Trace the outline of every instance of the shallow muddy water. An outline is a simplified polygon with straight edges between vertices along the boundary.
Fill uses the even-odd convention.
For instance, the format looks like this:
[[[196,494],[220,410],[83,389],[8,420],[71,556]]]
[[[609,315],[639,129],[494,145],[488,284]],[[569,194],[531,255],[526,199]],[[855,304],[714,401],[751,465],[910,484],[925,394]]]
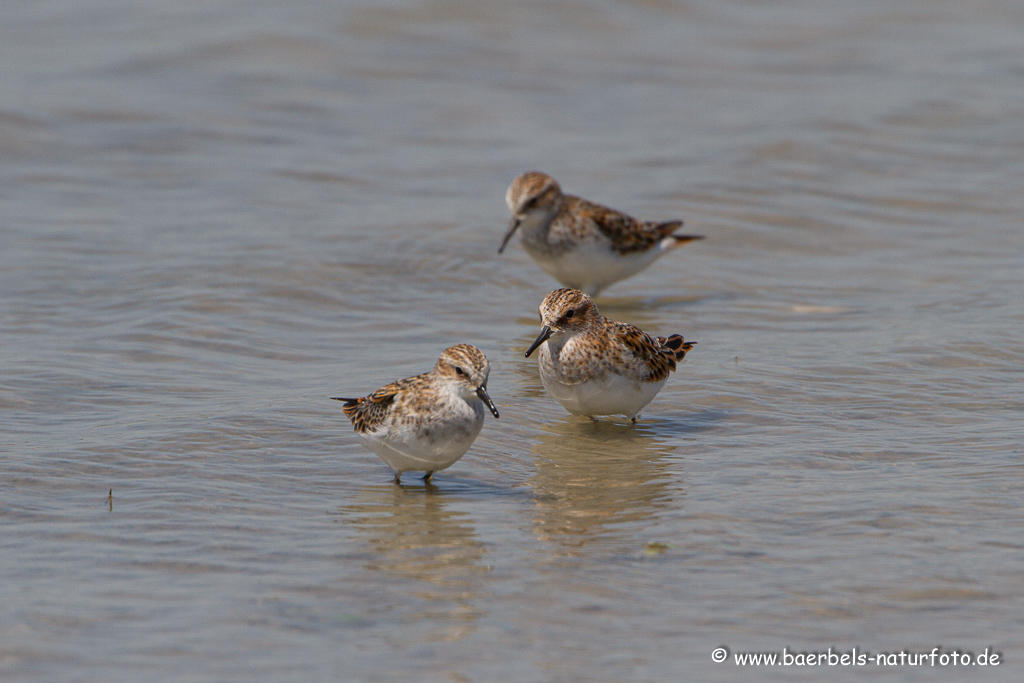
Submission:
[[[5,4],[0,11],[0,475],[1,574],[0,673],[8,681],[493,681],[573,681],[954,679],[964,672],[924,667],[741,668],[712,662],[711,651],[800,651],[997,650],[1004,660],[976,678],[1020,681],[1024,642],[1024,340],[1024,10],[1017,2],[506,2],[458,0],[326,3],[79,1]],[[522,354],[538,332],[537,304],[555,286],[514,241],[500,257],[508,182],[529,168],[550,172],[566,190],[648,219],[685,219],[687,231],[708,236],[603,293],[601,311],[657,334],[681,333],[699,343],[636,425],[572,418],[543,392],[535,362]],[[477,344],[492,362],[490,393],[500,410],[465,457],[425,487],[412,475],[398,488],[383,462],[361,447],[332,395],[362,395],[392,380],[430,369],[442,349],[458,341]]]

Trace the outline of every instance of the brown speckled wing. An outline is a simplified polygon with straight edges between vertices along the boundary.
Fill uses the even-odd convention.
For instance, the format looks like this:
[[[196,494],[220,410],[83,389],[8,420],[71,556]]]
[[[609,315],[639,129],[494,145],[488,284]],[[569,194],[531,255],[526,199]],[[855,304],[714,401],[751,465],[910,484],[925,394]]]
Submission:
[[[409,380],[400,380],[380,388],[365,397],[353,399],[337,399],[345,401],[343,408],[344,413],[351,421],[357,433],[366,433],[371,432],[383,425],[389,415],[396,396],[402,390],[404,384]]]
[[[647,251],[682,225],[682,221],[673,221],[659,224],[639,221],[625,214],[580,198],[573,197],[576,211],[590,219],[595,227],[610,240],[613,249],[621,254]]]
[[[638,328],[624,323],[616,323],[618,337],[634,356],[643,363],[649,373],[645,381],[652,382],[658,382],[667,378],[676,368],[677,361],[681,360],[692,347],[694,343],[684,341],[683,337],[677,334],[669,337],[652,337]]]

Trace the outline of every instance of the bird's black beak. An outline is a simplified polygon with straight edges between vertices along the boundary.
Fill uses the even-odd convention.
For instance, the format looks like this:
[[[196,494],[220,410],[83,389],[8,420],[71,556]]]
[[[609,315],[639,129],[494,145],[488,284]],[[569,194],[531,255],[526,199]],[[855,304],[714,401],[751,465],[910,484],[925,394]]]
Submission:
[[[499,413],[490,397],[489,396],[484,386],[481,386],[476,389],[476,393],[478,396],[490,410],[496,419],[499,418]]]
[[[498,254],[502,253],[508,242],[519,226],[520,224],[520,219],[514,215],[510,221],[508,231],[504,237],[501,246],[499,247]]]
[[[543,326],[540,334],[528,349],[525,355],[527,358],[543,343],[551,336],[552,330],[547,326]]]

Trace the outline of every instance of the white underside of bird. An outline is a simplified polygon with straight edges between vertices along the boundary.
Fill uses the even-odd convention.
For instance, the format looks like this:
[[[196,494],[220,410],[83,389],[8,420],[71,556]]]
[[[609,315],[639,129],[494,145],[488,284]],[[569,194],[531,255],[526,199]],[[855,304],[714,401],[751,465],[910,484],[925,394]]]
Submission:
[[[482,429],[485,411],[484,403],[478,399],[467,401],[455,395],[446,409],[444,419],[427,426],[389,423],[384,428],[358,435],[363,445],[376,454],[398,475],[408,471],[436,472],[446,469],[456,462],[467,452]]]
[[[594,230],[585,238],[565,247],[554,246],[545,242],[551,219],[545,215],[530,214],[520,221],[521,243],[524,249],[544,271],[565,286],[580,290],[591,296],[595,296],[608,286],[642,271],[667,252],[675,249],[685,243],[671,236],[665,237],[649,249],[621,254],[613,248],[611,240]]]
[[[524,248],[540,267],[551,276],[565,286],[580,290],[591,296],[596,296],[608,286],[642,271],[668,250],[676,247],[679,243],[671,238],[667,238],[647,251],[623,254],[613,251],[609,245],[596,241],[588,241],[568,251],[555,253],[548,249],[531,248],[530,244],[524,241]]]
[[[633,419],[652,401],[666,383],[667,379],[656,382],[645,382],[610,371],[599,377],[591,378],[578,383],[567,383],[559,375],[552,360],[552,354],[557,354],[561,349],[550,339],[539,348],[539,366],[541,379],[546,391],[570,413],[584,416],[620,415]]]

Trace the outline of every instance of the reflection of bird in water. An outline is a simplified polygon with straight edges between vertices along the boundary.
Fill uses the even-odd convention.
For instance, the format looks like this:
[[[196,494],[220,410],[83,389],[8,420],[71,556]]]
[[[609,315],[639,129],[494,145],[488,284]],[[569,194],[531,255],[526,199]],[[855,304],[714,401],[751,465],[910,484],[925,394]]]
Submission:
[[[373,486],[365,488],[354,503],[341,507],[341,514],[366,537],[374,552],[363,568],[374,573],[380,572],[379,594],[394,594],[396,576],[409,582],[398,607],[410,610],[402,619],[408,622],[424,621],[423,641],[460,640],[475,631],[475,622],[483,613],[475,604],[482,589],[482,576],[490,569],[481,562],[487,550],[476,534],[472,520],[466,512],[449,509],[445,495],[428,482],[426,487]],[[367,591],[374,591],[372,575],[362,578]]]
[[[341,507],[341,511],[353,526],[368,534],[370,542],[377,554],[372,563],[375,568],[399,573],[407,577],[442,585],[452,583],[467,573],[482,571],[476,565],[485,553],[484,545],[476,536],[475,530],[467,513],[448,509],[445,495],[429,484],[427,488],[367,487],[355,503]]]
[[[530,482],[535,494],[535,534],[542,540],[556,542],[564,546],[579,547],[595,541],[605,542],[617,536],[611,528],[616,525],[648,522],[674,498],[684,494],[673,485],[670,469],[678,468],[677,464],[664,457],[674,452],[675,447],[654,436],[655,432],[648,426],[631,426],[606,422],[583,422],[571,417],[544,426],[533,451],[537,471]]]

